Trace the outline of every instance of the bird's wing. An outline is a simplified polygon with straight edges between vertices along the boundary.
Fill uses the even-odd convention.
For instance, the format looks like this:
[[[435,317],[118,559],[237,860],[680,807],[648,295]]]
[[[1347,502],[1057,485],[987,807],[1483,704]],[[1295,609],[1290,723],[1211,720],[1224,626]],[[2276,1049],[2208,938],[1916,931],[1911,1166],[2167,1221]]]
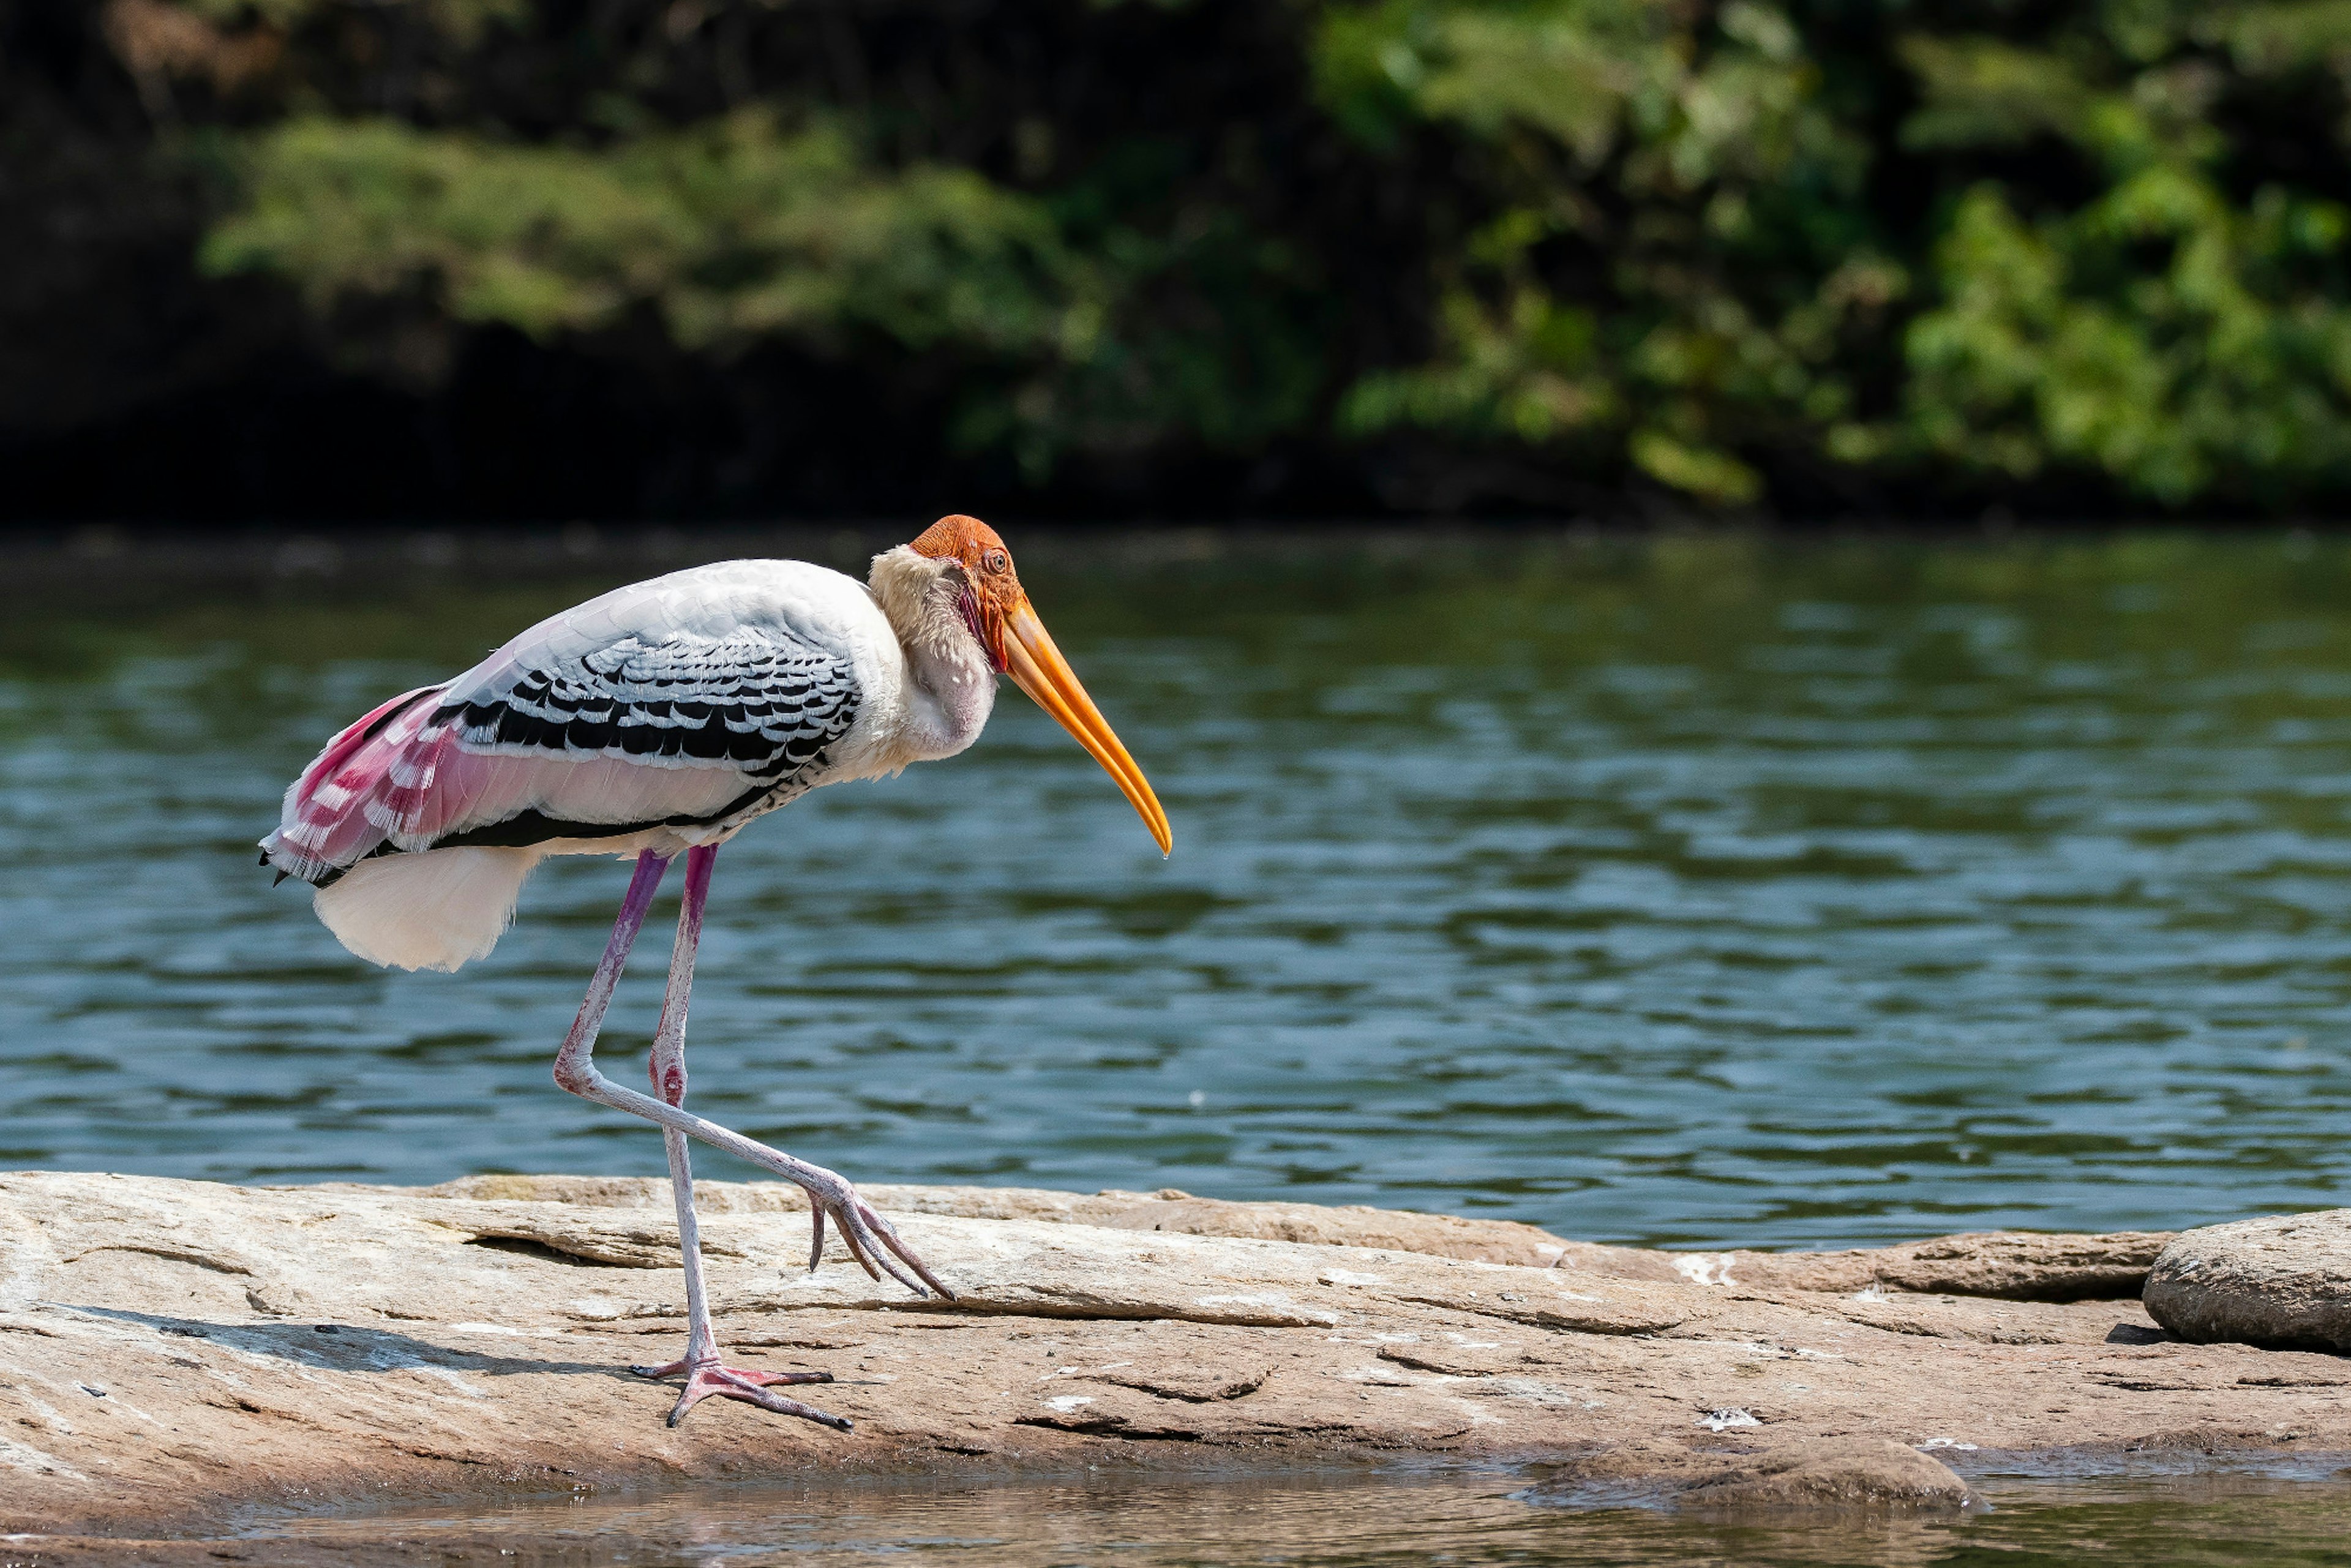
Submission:
[[[515,662],[470,688],[448,690],[437,707],[434,722],[454,724],[460,750],[469,754],[580,760],[597,757],[667,769],[728,769],[751,781],[778,782],[805,767],[854,721],[856,685],[848,659],[780,628],[743,626],[715,636],[680,630],[629,634],[575,654]]]
[[[394,700],[335,738],[287,793],[281,826],[262,843],[269,862],[292,874],[319,883],[371,854],[461,844],[528,844],[559,839],[621,837],[646,828],[705,826],[812,786],[858,714],[860,689],[850,656],[773,616],[698,629],[654,613],[628,630],[599,601],[528,632],[465,677]]]

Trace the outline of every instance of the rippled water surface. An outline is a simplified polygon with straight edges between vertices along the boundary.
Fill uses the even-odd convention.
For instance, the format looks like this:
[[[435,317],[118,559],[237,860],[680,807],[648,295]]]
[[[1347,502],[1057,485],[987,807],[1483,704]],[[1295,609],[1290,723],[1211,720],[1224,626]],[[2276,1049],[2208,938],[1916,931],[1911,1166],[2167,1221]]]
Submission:
[[[886,782],[826,789],[754,826],[721,856],[693,1016],[694,1098],[704,1113],[863,1180],[996,1182],[1398,1205],[1522,1217],[1583,1238],[1709,1244],[1830,1245],[1979,1227],[2155,1228],[2346,1201],[2351,1058],[2351,550],[2285,535],[1854,544],[1722,537],[1367,543],[1209,536],[1030,540],[1012,537],[1045,619],[1161,791],[1177,834],[1167,862],[1094,765],[1015,692],[973,752]],[[433,1181],[479,1169],[659,1171],[653,1132],[557,1092],[547,1072],[627,877],[623,865],[583,859],[543,870],[497,953],[457,976],[382,974],[350,959],[253,857],[285,782],[336,726],[389,693],[451,673],[538,615],[631,576],[745,548],[686,536],[538,570],[389,546],[374,565],[297,550],[246,577],[142,569],[137,553],[10,573],[0,639],[0,1163],[253,1179]],[[652,936],[606,1032],[606,1069],[620,1074],[650,1030],[667,941]]]
[[[959,1568],[1212,1568],[1245,1564],[1359,1568],[1447,1563],[1461,1568],[1570,1563],[1581,1568],[2061,1568],[2093,1563],[2140,1568],[2283,1568],[2340,1563],[2351,1488],[2244,1475],[2063,1481],[1991,1477],[1974,1482],[1985,1507],[1951,1516],[1791,1514],[1708,1519],[1630,1507],[1581,1511],[1528,1505],[1519,1478],[1283,1478],[1184,1483],[1103,1474],[1078,1483],[1024,1482],[798,1492],[763,1489],[533,1502],[481,1511],[411,1510],[371,1518],[262,1524],[229,1551],[274,1562],[288,1548],[332,1546],[336,1562],[481,1562],[580,1568],[658,1563],[724,1565],[892,1562]]]

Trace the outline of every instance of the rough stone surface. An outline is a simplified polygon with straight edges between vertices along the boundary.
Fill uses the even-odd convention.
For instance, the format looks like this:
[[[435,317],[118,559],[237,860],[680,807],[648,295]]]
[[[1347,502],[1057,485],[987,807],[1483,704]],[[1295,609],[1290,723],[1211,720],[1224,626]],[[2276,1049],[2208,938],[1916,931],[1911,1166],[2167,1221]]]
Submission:
[[[1089,1195],[1030,1188],[879,1186],[867,1189],[879,1205],[893,1211],[975,1218],[1040,1220],[1114,1228],[1395,1249],[1485,1262],[1561,1268],[1610,1278],[1817,1291],[1886,1290],[2056,1301],[2137,1297],[2169,1233],[2127,1232],[2097,1235],[1989,1232],[1949,1236],[1885,1249],[1809,1253],[1658,1251],[1570,1240],[1525,1224],[1349,1207],[1205,1199],[1171,1188],[1149,1195],[1113,1190]],[[420,1192],[456,1197],[653,1210],[656,1217],[627,1256],[593,1260],[667,1267],[674,1229],[663,1227],[672,1201],[667,1183],[660,1178],[499,1175],[470,1177]],[[698,1203],[713,1212],[806,1212],[804,1195],[788,1184],[702,1184]],[[518,1228],[516,1239],[546,1240]]]
[[[2060,1301],[2123,1298],[2139,1293],[2157,1254],[2171,1239],[2170,1233],[2126,1232],[2095,1235],[1986,1232],[1950,1236],[1880,1249],[1817,1253],[1730,1253],[1732,1273],[1773,1288],[1821,1291],[1859,1291],[1874,1284],[1885,1290],[2017,1300]]]
[[[1821,1444],[1861,1437],[1946,1454],[2134,1449],[2351,1451],[2351,1364],[2331,1356],[2169,1342],[2133,1301],[2030,1301],[1886,1290],[1915,1261],[2012,1269],[2018,1249],[1970,1238],[1784,1267],[1832,1291],[1764,1282],[1761,1253],[1705,1263],[1405,1216],[1159,1197],[878,1188],[872,1194],[964,1299],[925,1302],[864,1279],[837,1249],[811,1278],[796,1192],[758,1185],[700,1189],[720,1341],[737,1364],[829,1370],[838,1381],[801,1391],[858,1424],[851,1436],[714,1399],[674,1431],[662,1424],[672,1396],[625,1368],[674,1355],[682,1339],[682,1281],[659,1183],[496,1177],[432,1191],[345,1186],[255,1190],[155,1178],[26,1172],[0,1177],[0,1529],[171,1532],[249,1511],[396,1498],[948,1470],[966,1475],[1126,1467],[1262,1469],[1405,1454],[1442,1462],[1563,1460],[1614,1453],[1625,1474],[1667,1475],[1674,1455],[1768,1454],[1690,1484],[1707,1504],[1855,1495],[1851,1454]],[[1458,1256],[1462,1248],[1562,1248],[1554,1267]],[[2078,1237],[2052,1242],[2067,1258],[2097,1247]]]
[[[2255,1219],[2191,1230],[2174,1238],[2155,1261],[2144,1291],[2144,1302],[2154,1319],[2179,1338],[2200,1343],[2236,1341],[2259,1345],[2351,1352],[2351,1208]]]
[[[1171,1188],[1150,1194],[1108,1190],[1090,1196],[1043,1188],[876,1186],[862,1189],[888,1211],[981,1218],[1071,1223],[1110,1228],[1390,1249],[1486,1262],[1551,1268],[1567,1256],[1616,1263],[1598,1271],[1671,1281],[1679,1277],[1654,1253],[1564,1240],[1528,1224],[1347,1207],[1205,1199]],[[423,1191],[450,1197],[671,1211],[672,1198],[666,1179],[499,1175],[470,1177]],[[720,1212],[806,1212],[805,1196],[789,1184],[702,1184],[696,1202]]]
[[[1834,1437],[1809,1440],[1778,1441],[1750,1452],[1708,1452],[1658,1441],[1627,1445],[1569,1460],[1531,1493],[1544,1501],[1582,1506],[1663,1501],[1681,1508],[1716,1510],[1821,1508],[1958,1511],[1969,1501],[1968,1486],[1950,1468],[1917,1448],[1882,1437]]]

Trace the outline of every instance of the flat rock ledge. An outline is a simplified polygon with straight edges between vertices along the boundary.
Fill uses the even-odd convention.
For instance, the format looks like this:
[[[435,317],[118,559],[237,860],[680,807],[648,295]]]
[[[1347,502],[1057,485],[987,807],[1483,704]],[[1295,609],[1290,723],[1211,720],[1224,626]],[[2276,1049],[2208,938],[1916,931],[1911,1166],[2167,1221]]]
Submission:
[[[2144,1291],[2145,1305],[2157,1322],[2180,1339],[2202,1343],[2231,1341],[2278,1348],[2351,1352],[2351,1209],[2337,1209],[2243,1221],[2190,1230],[2174,1238],[2155,1260]]]
[[[866,1189],[962,1297],[929,1301],[869,1281],[833,1246],[811,1276],[796,1188],[711,1183],[697,1189],[721,1343],[737,1364],[830,1371],[833,1383],[798,1391],[856,1423],[849,1435],[713,1399],[668,1429],[670,1395],[626,1369],[674,1356],[683,1340],[682,1283],[664,1183],[632,1179],[491,1176],[424,1190],[343,1186],[264,1189],[103,1174],[0,1175],[0,1531],[177,1537],[279,1508],[316,1511],[398,1500],[927,1472],[1019,1474],[1123,1466],[1218,1471],[1389,1459],[1552,1466],[1548,1494],[1568,1502],[1641,1490],[1687,1507],[1956,1507],[1965,1471],[1999,1455],[2106,1466],[2123,1450],[2309,1456],[2351,1451],[2351,1364],[2338,1356],[2169,1337],[2134,1299],[2169,1237],[1991,1234],[1837,1254],[1667,1253],[1578,1244],[1522,1225],[1305,1205],[1222,1203],[1185,1195],[920,1187]]]

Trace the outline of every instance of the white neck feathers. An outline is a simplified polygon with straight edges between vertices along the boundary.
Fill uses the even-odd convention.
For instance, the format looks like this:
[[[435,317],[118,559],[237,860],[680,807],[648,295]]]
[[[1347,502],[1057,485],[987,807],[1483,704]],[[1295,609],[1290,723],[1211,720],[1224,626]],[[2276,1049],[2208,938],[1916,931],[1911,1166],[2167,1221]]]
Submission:
[[[922,556],[904,545],[873,557],[867,586],[904,651],[907,676],[895,759],[898,765],[950,757],[975,742],[991,713],[996,688],[995,672],[958,607],[963,586],[961,569],[952,561]]]

